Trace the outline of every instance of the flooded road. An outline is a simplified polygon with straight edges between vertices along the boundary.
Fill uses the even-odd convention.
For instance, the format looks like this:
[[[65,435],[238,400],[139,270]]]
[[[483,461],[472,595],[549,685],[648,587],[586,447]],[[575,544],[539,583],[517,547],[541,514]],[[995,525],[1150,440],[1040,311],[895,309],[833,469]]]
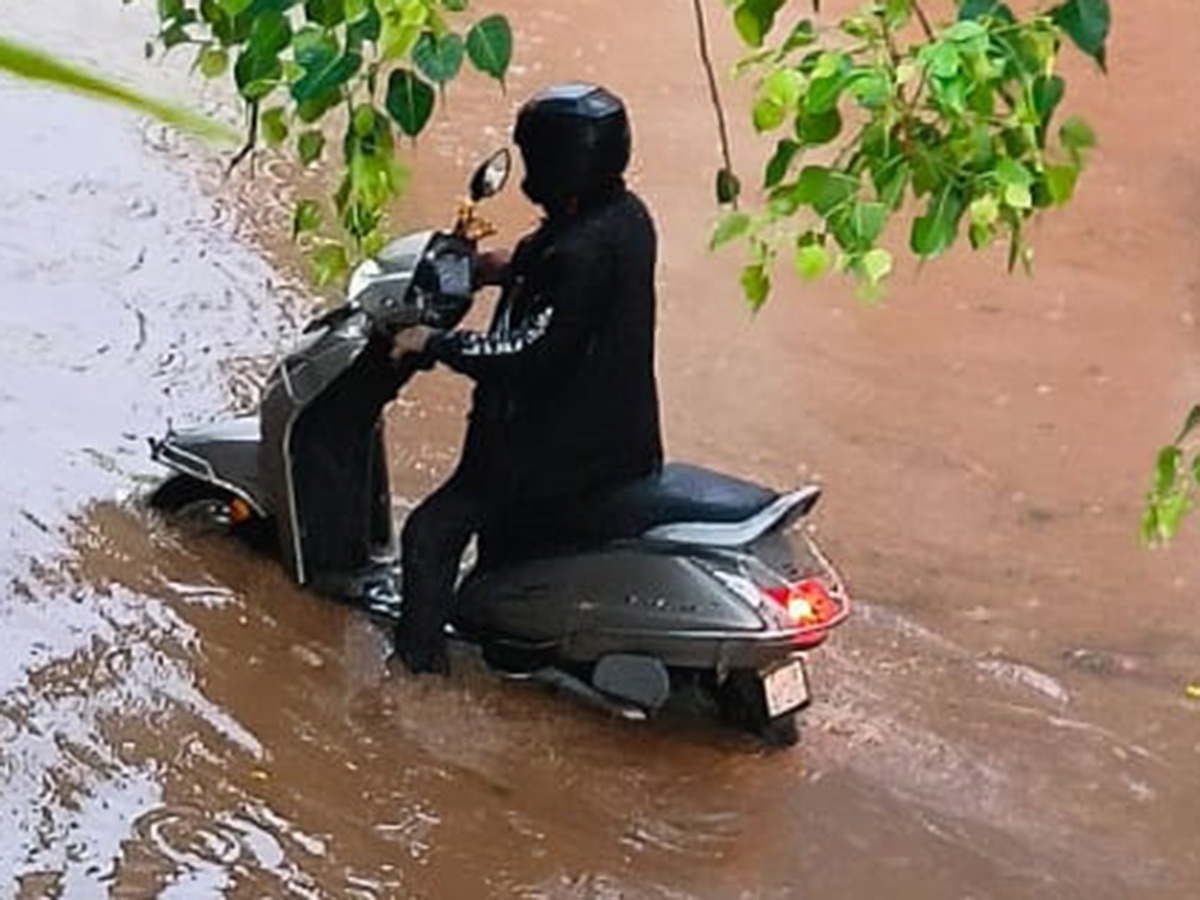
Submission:
[[[752,321],[737,300],[736,258],[705,252],[715,143],[685,0],[639,7],[635,27],[598,0],[576,0],[569,12],[512,0],[523,55],[506,97],[477,82],[463,86],[415,154],[416,186],[397,213],[397,227],[446,219],[471,161],[498,143],[516,102],[544,80],[580,75],[605,81],[630,100],[639,145],[634,180],[655,211],[662,236],[660,366],[669,454],[785,486],[815,476],[828,485],[820,529],[851,579],[860,612],[813,661],[817,693],[799,750],[773,755],[682,711],[646,726],[617,723],[535,689],[501,683],[463,654],[449,683],[418,682],[389,671],[387,634],[366,617],[294,590],[277,567],[221,541],[188,542],[142,511],[148,434],[250,406],[271,356],[292,339],[310,307],[283,235],[291,174],[268,160],[226,183],[213,160],[165,131],[84,101],[0,83],[0,593],[0,897],[329,897],[996,898],[1194,898],[1200,880],[1200,708],[1182,689],[1200,674],[1200,565],[1190,536],[1169,553],[1148,554],[1135,544],[1138,507],[1153,450],[1200,391],[1197,351],[1200,117],[1189,114],[1200,76],[1171,64],[1200,50],[1190,4],[1163,0],[1154,18],[1119,9],[1110,80],[1076,67],[1075,100],[1104,138],[1075,206],[1039,228],[1036,278],[1007,277],[1001,258],[957,256],[924,271],[901,270],[882,309],[858,308],[843,285],[780,284],[770,306]],[[187,92],[186,72],[140,59],[146,14],[110,3],[0,1],[4,28],[176,96]],[[438,373],[394,406],[391,462],[402,497],[419,497],[452,466],[463,424],[464,386]],[[528,227],[534,216],[513,190],[492,209],[508,235]]]

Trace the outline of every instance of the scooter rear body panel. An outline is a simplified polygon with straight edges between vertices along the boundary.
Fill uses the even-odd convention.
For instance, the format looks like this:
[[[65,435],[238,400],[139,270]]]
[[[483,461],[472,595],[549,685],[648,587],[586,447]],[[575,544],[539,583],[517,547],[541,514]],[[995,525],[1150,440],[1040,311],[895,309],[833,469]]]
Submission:
[[[571,663],[592,663],[610,654],[638,654],[659,659],[668,667],[704,669],[757,668],[807,646],[773,606],[738,572],[737,555],[646,541],[626,541],[594,549],[527,561],[468,578],[460,589],[454,612],[455,628],[483,642],[491,640],[538,648]]]

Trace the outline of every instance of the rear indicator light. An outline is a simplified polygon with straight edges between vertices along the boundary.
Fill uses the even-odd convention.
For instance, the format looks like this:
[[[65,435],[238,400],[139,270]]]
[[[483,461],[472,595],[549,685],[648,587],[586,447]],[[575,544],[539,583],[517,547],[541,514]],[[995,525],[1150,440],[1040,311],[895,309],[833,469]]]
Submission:
[[[815,579],[809,579],[790,585],[762,588],[762,593],[783,609],[792,623],[805,628],[817,628],[834,624],[844,616],[845,608],[833,599],[824,584]]]

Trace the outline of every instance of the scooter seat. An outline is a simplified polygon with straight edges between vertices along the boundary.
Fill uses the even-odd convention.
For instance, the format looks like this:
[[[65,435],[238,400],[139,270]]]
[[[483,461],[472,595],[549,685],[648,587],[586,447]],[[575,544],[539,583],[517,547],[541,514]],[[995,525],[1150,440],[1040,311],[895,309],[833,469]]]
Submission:
[[[778,494],[761,486],[701,467],[679,463],[665,465],[660,473],[631,483],[605,498],[589,517],[607,533],[620,536],[640,536],[655,527],[675,523],[740,523],[752,519],[779,499]]]

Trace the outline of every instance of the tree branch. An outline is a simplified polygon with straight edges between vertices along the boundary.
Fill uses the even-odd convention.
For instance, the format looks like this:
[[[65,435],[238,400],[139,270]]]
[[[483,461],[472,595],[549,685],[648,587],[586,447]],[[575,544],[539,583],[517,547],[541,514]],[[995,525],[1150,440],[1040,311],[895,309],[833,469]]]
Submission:
[[[928,40],[933,41],[936,37],[930,21],[922,7],[920,0],[912,0],[912,8],[917,16],[923,30]]]
[[[255,100],[249,104],[250,119],[248,133],[246,142],[231,160],[227,168],[226,175],[231,174],[236,168],[256,147],[259,119],[259,102]]]
[[[732,175],[733,167],[728,131],[709,48],[708,36],[703,11],[700,0],[692,0],[697,25],[699,54],[706,74],[710,95],[710,99],[716,115],[724,169]],[[737,196],[733,200],[733,207],[737,209]]]

